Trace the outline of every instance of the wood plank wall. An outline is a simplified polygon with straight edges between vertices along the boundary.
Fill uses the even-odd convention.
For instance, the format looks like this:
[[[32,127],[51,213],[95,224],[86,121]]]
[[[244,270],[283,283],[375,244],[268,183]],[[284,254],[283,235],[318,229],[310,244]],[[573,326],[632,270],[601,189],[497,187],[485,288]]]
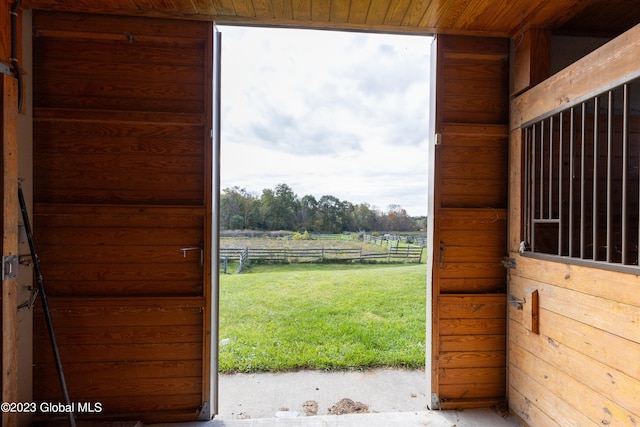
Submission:
[[[553,262],[518,255],[518,246],[522,236],[521,182],[522,172],[522,133],[520,125],[558,107],[558,103],[568,103],[612,85],[625,77],[640,75],[637,58],[640,53],[640,25],[513,100],[510,140],[510,256],[516,260],[516,268],[510,271],[509,293],[517,298],[524,298],[526,288],[539,290],[539,334],[527,329],[523,311],[509,306],[509,409],[529,426],[635,426],[640,424],[640,331],[637,324],[640,317],[640,299],[638,275],[567,264],[560,260]]]
[[[437,42],[436,133],[440,134],[440,144],[436,147],[435,244],[441,247],[434,250],[433,317],[433,362],[432,389],[437,396],[433,406],[452,408],[489,406],[504,400],[506,391],[506,271],[502,264],[507,244],[507,184],[508,140],[507,136],[509,67],[508,63],[509,41],[504,39],[478,38],[438,35]]]
[[[2,237],[1,244],[2,256],[18,256],[18,218],[19,214],[18,191],[18,131],[17,127],[18,111],[18,87],[16,79],[7,75],[0,75],[0,115],[1,119],[0,130],[2,141],[2,150],[0,150],[0,162],[2,169],[0,176],[0,188],[2,188],[2,208],[0,214],[2,221]],[[18,306],[19,302],[17,277],[3,279],[0,295],[0,321],[2,333],[1,355],[2,361],[2,374],[0,378],[3,402],[18,402],[19,379],[18,374]],[[16,426],[19,414],[3,411],[1,418],[3,426]]]
[[[147,421],[195,421],[206,397],[209,366],[206,360],[208,282],[210,273],[201,263],[211,253],[198,250],[182,252],[181,248],[210,247],[206,237],[209,229],[211,153],[210,147],[212,23],[36,12],[33,19],[34,106],[34,233],[71,401],[100,402],[104,410],[99,417]],[[35,315],[34,350],[34,400],[62,401],[41,308],[38,304]]]

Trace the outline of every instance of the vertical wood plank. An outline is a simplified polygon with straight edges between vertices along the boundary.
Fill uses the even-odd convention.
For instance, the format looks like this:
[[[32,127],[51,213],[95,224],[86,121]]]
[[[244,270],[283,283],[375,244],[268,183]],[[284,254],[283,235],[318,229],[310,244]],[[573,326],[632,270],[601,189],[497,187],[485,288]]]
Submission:
[[[0,107],[2,112],[2,163],[3,171],[0,175],[2,180],[3,198],[2,218],[3,224],[2,255],[18,255],[18,213],[17,186],[18,182],[17,133],[17,82],[12,76],[2,75],[2,83],[0,89],[2,96],[2,103]],[[18,327],[17,314],[18,298],[17,279],[11,279],[2,281],[2,398],[4,402],[17,402],[18,398],[17,357],[17,333]],[[17,413],[2,412],[2,426],[14,426],[17,422]]]
[[[539,83],[548,77],[550,73],[551,53],[551,34],[549,30],[538,28],[532,28],[517,37],[515,41],[514,58],[513,94],[517,94]]]
[[[0,62],[9,65],[10,61],[11,46],[10,23],[10,14],[11,6],[10,1],[2,1],[0,4]]]

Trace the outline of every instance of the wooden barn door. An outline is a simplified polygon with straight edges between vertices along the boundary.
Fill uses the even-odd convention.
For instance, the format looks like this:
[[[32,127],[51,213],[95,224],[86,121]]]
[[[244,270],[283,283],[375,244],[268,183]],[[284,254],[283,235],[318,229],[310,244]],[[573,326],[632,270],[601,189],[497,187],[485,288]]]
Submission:
[[[34,126],[34,233],[71,401],[102,404],[98,414],[79,410],[77,416],[164,422],[209,419],[213,411],[216,373],[210,361],[215,358],[217,333],[213,327],[216,263],[211,252],[217,230],[212,220],[213,200],[212,91],[213,36],[212,23],[36,12],[33,21]],[[40,305],[35,310],[33,395],[36,401],[62,401]]]
[[[506,387],[506,271],[501,262],[506,255],[507,234],[506,211],[507,204],[508,106],[508,63],[509,41],[504,39],[480,38],[441,35],[437,37],[436,106],[436,132],[433,275],[432,407],[441,409],[489,406],[505,399]]]

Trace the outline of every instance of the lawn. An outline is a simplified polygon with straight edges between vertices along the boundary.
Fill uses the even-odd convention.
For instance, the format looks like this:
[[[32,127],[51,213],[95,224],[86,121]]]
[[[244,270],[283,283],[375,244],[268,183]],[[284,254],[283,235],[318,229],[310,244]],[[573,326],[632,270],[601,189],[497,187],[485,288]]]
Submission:
[[[221,372],[280,371],[306,369],[361,369],[384,366],[393,367],[423,367],[425,363],[425,339],[426,269],[424,264],[378,265],[291,264],[287,265],[257,265],[241,275],[220,275],[220,344],[219,360]]]

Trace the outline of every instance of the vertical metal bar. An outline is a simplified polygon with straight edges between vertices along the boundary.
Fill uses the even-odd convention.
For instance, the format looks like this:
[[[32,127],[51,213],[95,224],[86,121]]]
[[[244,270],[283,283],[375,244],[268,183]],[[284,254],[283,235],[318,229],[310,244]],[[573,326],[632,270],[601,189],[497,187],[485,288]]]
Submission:
[[[581,146],[581,206],[580,213],[581,217],[580,226],[580,258],[584,259],[586,255],[586,238],[585,234],[586,230],[585,223],[586,216],[585,195],[586,188],[585,171],[586,135],[586,102],[582,102],[582,106],[581,129],[582,127]]]
[[[531,156],[529,143],[531,128],[529,127],[524,130],[524,137],[523,150],[524,160],[523,164],[524,168],[523,208],[524,230],[524,242],[530,242],[530,226],[531,222],[530,199],[529,201],[530,193],[530,172],[531,174],[530,166]]]
[[[549,169],[548,198],[548,219],[553,219],[553,130],[554,124],[553,115],[549,119],[549,153],[548,157]]]
[[[599,122],[599,98],[597,95],[594,99],[594,120],[593,143],[593,166],[592,205],[592,259],[597,261],[598,245],[598,194],[597,190],[599,177],[598,170],[598,162]]]
[[[531,251],[534,251],[535,247],[535,224],[534,224],[536,200],[535,188],[536,176],[536,153],[537,155],[536,146],[536,125],[531,126],[531,138],[530,142],[531,150],[531,158],[530,162],[531,166],[531,175],[530,179],[531,193],[530,195],[531,199],[530,204],[531,212],[530,219],[531,223],[530,244]]]
[[[544,126],[544,120],[540,124],[540,195],[539,193],[540,199],[539,218],[544,220],[544,190],[543,192],[544,186]]]
[[[573,194],[574,190],[573,185],[575,176],[574,165],[575,156],[574,151],[575,134],[574,133],[574,109],[573,106],[570,110],[570,124],[569,145],[570,143],[569,152],[570,169],[569,184],[569,196],[568,217],[569,215],[568,224],[569,229],[568,232],[568,255],[573,257],[573,227],[574,223],[573,218]]]
[[[558,201],[557,199],[558,207],[558,255],[562,255],[563,245],[562,246],[563,238],[563,218],[562,211],[563,213],[562,200],[563,176],[562,169],[563,171],[563,113],[560,111],[558,125],[559,129],[558,150]]]
[[[612,262],[613,251],[612,253],[613,240],[612,236],[613,234],[611,217],[612,213],[612,166],[613,130],[613,90],[608,90],[607,119],[607,196],[606,207],[607,211],[606,226],[606,262]]]
[[[621,248],[622,254],[621,263],[624,265],[628,263],[627,254],[627,226],[628,222],[627,201],[627,186],[629,153],[628,146],[629,129],[628,125],[629,103],[629,85],[624,83],[623,90],[623,118],[622,141],[622,181],[621,222],[622,220],[621,229]]]

